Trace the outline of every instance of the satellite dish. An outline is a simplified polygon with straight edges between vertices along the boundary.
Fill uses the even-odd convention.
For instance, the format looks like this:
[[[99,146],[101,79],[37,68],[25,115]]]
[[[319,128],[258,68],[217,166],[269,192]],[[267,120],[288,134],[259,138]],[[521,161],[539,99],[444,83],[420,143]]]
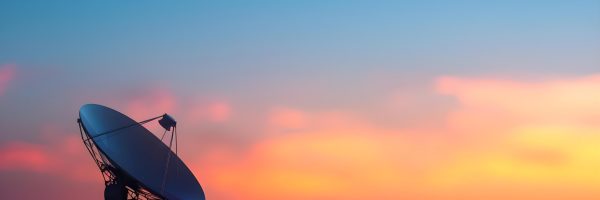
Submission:
[[[177,137],[175,120],[166,114],[140,122],[135,121],[121,113],[105,106],[94,104],[88,104],[81,107],[78,120],[82,138],[86,147],[102,173],[105,183],[105,199],[110,200],[135,199],[204,200],[205,196],[199,183],[193,174],[180,158],[171,149],[173,138]],[[160,118],[159,124],[166,129],[163,138],[167,132],[171,130],[171,139],[168,146],[160,139],[141,125]]]

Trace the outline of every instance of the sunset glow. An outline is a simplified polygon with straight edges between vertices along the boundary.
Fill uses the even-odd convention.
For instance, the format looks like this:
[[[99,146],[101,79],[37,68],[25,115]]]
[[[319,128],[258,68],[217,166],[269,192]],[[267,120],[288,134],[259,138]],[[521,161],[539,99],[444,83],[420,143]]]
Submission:
[[[101,175],[82,143],[76,121],[79,107],[87,103],[98,103],[114,108],[139,121],[167,113],[178,121],[179,155],[192,171],[204,189],[207,199],[240,200],[312,199],[505,200],[591,200],[600,198],[600,19],[600,3],[595,1],[506,3],[392,3],[385,5],[341,1],[336,3],[197,3],[193,5],[152,3],[140,10],[135,3],[93,6],[74,3],[67,6],[51,3],[38,6],[15,3],[0,3],[14,11],[0,15],[0,24],[5,24],[0,32],[0,187],[1,199],[103,199],[104,186]],[[159,137],[162,132],[161,127],[153,123],[145,126]]]

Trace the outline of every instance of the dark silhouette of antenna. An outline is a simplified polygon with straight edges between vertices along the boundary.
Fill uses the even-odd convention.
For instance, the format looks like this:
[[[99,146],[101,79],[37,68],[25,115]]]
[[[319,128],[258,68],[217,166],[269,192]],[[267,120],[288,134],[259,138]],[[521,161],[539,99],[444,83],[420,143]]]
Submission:
[[[105,184],[104,196],[106,200],[144,199],[149,200],[171,199],[178,200],[193,199],[204,200],[205,196],[201,187],[194,175],[177,155],[177,136],[176,121],[170,116],[165,114],[139,122],[135,121],[123,114],[110,108],[95,104],[88,104],[81,107],[78,122],[82,139],[86,147],[102,174]],[[141,125],[158,119],[165,131],[160,139]],[[168,146],[162,141],[167,132],[171,133]],[[171,150],[175,139],[175,153]]]

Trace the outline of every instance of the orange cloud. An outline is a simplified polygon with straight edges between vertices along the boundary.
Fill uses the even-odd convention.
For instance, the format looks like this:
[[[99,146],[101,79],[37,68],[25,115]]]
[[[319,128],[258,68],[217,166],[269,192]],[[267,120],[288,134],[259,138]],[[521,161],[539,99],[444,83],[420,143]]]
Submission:
[[[600,178],[595,171],[600,167],[600,152],[594,148],[600,144],[600,137],[596,134],[600,129],[598,122],[600,106],[594,102],[600,95],[595,90],[600,87],[600,74],[577,78],[546,80],[534,82],[523,82],[507,80],[483,79],[468,79],[453,77],[442,77],[437,80],[437,89],[440,93],[453,96],[457,99],[459,107],[448,116],[448,130],[457,133],[468,140],[465,148],[456,151],[456,157],[432,175],[435,185],[454,191],[460,196],[468,197],[469,191],[476,190],[480,192],[477,197],[487,199],[496,196],[500,199],[525,199],[529,198],[548,199],[593,199],[598,193]],[[502,190],[504,194],[497,193]]]
[[[408,191],[415,188],[410,182],[419,182],[422,176],[419,172],[431,164],[430,150],[414,154],[421,145],[428,146],[425,140],[403,136],[400,132],[378,128],[346,113],[326,112],[308,112],[296,109],[278,107],[271,112],[271,118],[267,120],[268,127],[273,126],[274,119],[287,119],[280,123],[276,123],[275,126],[287,125],[289,115],[293,126],[284,127],[299,127],[295,120],[301,115],[303,128],[290,133],[285,129],[271,129],[271,136],[262,139],[240,156],[223,147],[210,151],[202,158],[204,165],[191,165],[200,178],[207,187],[208,194],[212,193],[223,199],[374,199],[400,198],[420,195]]]
[[[199,136],[187,136],[185,159],[204,187],[208,198],[225,199],[408,199],[428,200],[441,199],[596,199],[600,194],[600,175],[596,172],[600,165],[600,145],[599,106],[594,103],[598,96],[594,89],[600,87],[600,76],[593,75],[586,77],[544,80],[533,82],[481,78],[441,77],[435,80],[435,90],[424,96],[445,95],[456,100],[453,108],[442,116],[431,116],[445,119],[446,126],[441,128],[423,128],[400,129],[383,126],[364,116],[350,110],[305,110],[292,107],[274,107],[265,109],[266,118],[246,119],[265,129],[265,133],[223,134],[227,138],[210,145]],[[56,137],[57,133],[70,131],[53,126],[43,126],[41,135],[50,142],[44,145],[20,142],[0,146],[0,170],[26,170],[63,176],[74,181],[100,181],[100,175],[78,137]],[[125,114],[133,113],[143,119],[155,115],[148,112],[175,112],[175,117],[187,124],[202,122],[230,122],[233,107],[225,100],[182,102],[172,92],[165,90],[153,90],[125,103]],[[400,112],[405,108],[411,108],[411,101],[404,101],[402,107],[392,110]],[[194,132],[195,125],[180,128],[181,132]],[[18,165],[9,165],[4,163],[22,163]]]
[[[474,79],[454,77],[442,77],[436,80],[436,92],[456,98],[456,105],[446,117],[447,126],[443,129],[416,129],[406,130],[381,127],[360,116],[344,112],[311,112],[293,108],[277,107],[270,110],[266,124],[269,134],[258,140],[241,154],[226,146],[218,146],[207,151],[192,167],[205,186],[208,194],[224,199],[470,199],[595,199],[600,193],[600,176],[596,172],[600,165],[600,135],[596,134],[600,129],[594,119],[600,107],[593,103],[598,96],[592,88],[600,88],[599,75],[579,78],[547,80],[536,82],[525,82],[512,80]],[[296,131],[289,132],[290,127]]]

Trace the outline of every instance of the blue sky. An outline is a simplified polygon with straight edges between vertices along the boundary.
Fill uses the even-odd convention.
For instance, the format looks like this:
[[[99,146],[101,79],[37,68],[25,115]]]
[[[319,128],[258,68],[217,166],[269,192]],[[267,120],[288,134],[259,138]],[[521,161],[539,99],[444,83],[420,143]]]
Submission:
[[[445,74],[523,77],[554,75],[577,75],[595,72],[599,62],[597,56],[600,51],[600,3],[596,1],[505,1],[497,2],[459,1],[382,1],[378,2],[358,1],[263,1],[255,2],[235,1],[221,2],[197,1],[170,3],[157,1],[140,3],[136,1],[93,2],[64,1],[14,2],[2,2],[0,18],[0,63],[17,63],[23,70],[38,71],[46,76],[34,78],[46,87],[27,86],[31,90],[51,90],[55,95],[67,90],[83,90],[122,87],[126,85],[144,85],[151,81],[163,82],[178,90],[204,90],[225,91],[231,94],[243,92],[245,86],[268,88],[292,82],[339,82],[343,85],[350,84],[349,79],[359,81],[368,73],[396,74],[397,78],[426,79]]]
[[[199,1],[168,3],[157,1],[140,3],[136,1],[84,2],[13,1],[0,3],[0,63],[17,65],[20,77],[12,84],[18,89],[8,90],[2,108],[13,112],[4,112],[2,118],[37,120],[56,115],[68,117],[59,110],[73,110],[91,96],[112,95],[118,90],[135,90],[148,86],[166,87],[179,95],[205,93],[228,97],[241,104],[261,104],[266,106],[281,101],[308,107],[359,106],[355,99],[376,99],[396,87],[426,88],[434,77],[444,75],[481,76],[522,79],[590,74],[598,70],[600,49],[600,3],[596,1],[503,1],[499,2],[453,1],[301,1],[217,2]],[[303,88],[307,96],[320,97],[301,101],[289,93]],[[44,112],[37,118],[18,111],[26,109]],[[73,98],[75,102],[66,103],[61,97]],[[379,76],[399,82],[381,81]]]

